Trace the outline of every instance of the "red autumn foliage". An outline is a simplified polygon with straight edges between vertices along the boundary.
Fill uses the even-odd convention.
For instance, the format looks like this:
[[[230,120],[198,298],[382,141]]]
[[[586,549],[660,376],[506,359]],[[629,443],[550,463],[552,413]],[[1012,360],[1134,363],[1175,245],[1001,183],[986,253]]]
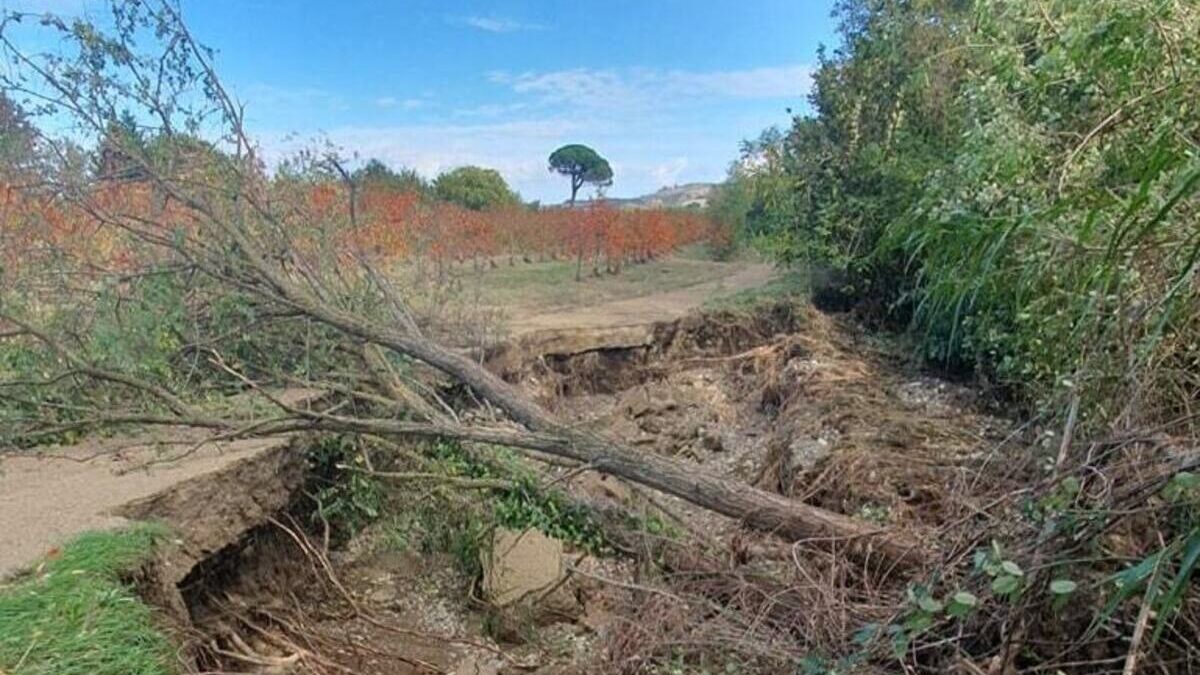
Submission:
[[[708,219],[697,213],[659,209],[621,210],[599,201],[575,208],[530,209],[517,206],[488,211],[473,211],[445,202],[429,202],[416,193],[373,187],[358,193],[352,221],[348,190],[333,182],[301,186],[275,186],[270,197],[275,205],[284,205],[282,220],[300,251],[312,251],[331,247],[341,254],[360,255],[377,260],[431,264],[440,269],[454,263],[472,262],[477,266],[498,264],[497,259],[532,261],[565,257],[576,260],[580,268],[587,260],[596,274],[602,268],[614,274],[627,264],[647,261],[690,243],[713,237],[714,228]],[[88,199],[90,211],[49,196],[32,195],[0,184],[0,269],[10,272],[53,256],[79,267],[105,272],[121,272],[156,261],[152,248],[94,215],[100,212],[158,237],[188,236],[196,216],[177,203],[157,196],[147,183],[103,184]]]
[[[424,203],[416,193],[373,188],[360,196],[356,222],[346,230],[342,242],[360,252],[387,259],[427,262],[437,266],[472,261],[477,265],[503,258],[513,265],[518,258],[528,261],[565,256],[581,262],[590,260],[597,271],[602,260],[608,272],[616,273],[626,263],[647,261],[684,245],[709,238],[715,230],[708,219],[696,213],[658,209],[640,210],[619,210],[599,201],[575,209],[555,208],[534,210],[520,207],[509,207],[488,211],[473,211],[445,202]],[[341,195],[342,209],[324,195],[330,186],[323,186],[319,200],[316,196],[308,201],[319,206],[308,215],[313,218],[346,217],[345,194]]]

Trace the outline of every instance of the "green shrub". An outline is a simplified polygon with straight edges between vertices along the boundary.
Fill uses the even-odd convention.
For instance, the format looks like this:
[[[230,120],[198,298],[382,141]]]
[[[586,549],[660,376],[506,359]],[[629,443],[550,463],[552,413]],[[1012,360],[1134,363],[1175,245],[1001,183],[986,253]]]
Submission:
[[[460,444],[444,441],[436,444],[435,455],[440,465],[451,475],[480,479],[497,478],[511,481],[514,488],[497,491],[488,506],[497,525],[516,530],[535,528],[550,536],[573,544],[593,553],[601,553],[611,550],[601,527],[588,509],[569,499],[560,491],[542,486],[544,478],[523,466],[511,452],[505,449],[495,449],[496,460],[485,461],[471,453]]]
[[[353,356],[343,335],[310,319],[265,312],[252,295],[221,288],[211,280],[164,267],[127,281],[112,281],[98,285],[85,307],[68,301],[31,308],[3,305],[4,312],[31,317],[30,321],[90,366],[134,377],[172,392],[181,399],[198,406],[215,405],[228,396],[245,390],[244,380],[227,372],[226,366],[266,387],[289,387],[310,377],[337,371]],[[71,363],[31,335],[0,338],[0,436],[0,443],[25,446],[49,442],[71,442],[93,429],[87,424],[73,425],[101,413],[162,414],[161,402],[135,389],[78,375]],[[379,300],[366,289],[354,288],[343,302],[368,314]],[[388,355],[400,367],[404,366],[395,356]]]
[[[365,441],[359,437],[347,435],[326,435],[319,438],[309,451],[310,472],[317,484],[312,494],[314,503],[313,521],[329,524],[340,540],[355,534],[383,515],[386,497],[384,486],[375,478],[359,469],[366,468],[361,446]]]
[[[1098,425],[1117,416],[1152,421],[1177,417],[1198,390],[1186,373],[1200,364],[1197,284],[1200,163],[1194,136],[1196,103],[1200,95],[1200,12],[1193,3],[1108,0],[1095,2],[991,0],[884,3],[848,0],[839,4],[843,44],[831,53],[822,52],[811,98],[813,113],[797,117],[789,133],[748,144],[748,161],[734,171],[722,208],[730,210],[781,259],[842,272],[843,290],[913,319],[929,358],[959,368],[973,368],[1036,407],[1063,407],[1069,395],[1083,398],[1084,423]]]

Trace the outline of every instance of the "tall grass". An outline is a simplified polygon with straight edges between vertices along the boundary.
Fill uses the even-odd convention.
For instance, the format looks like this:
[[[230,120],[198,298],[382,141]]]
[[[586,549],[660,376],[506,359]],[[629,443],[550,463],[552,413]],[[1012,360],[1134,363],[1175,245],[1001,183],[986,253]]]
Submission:
[[[905,4],[847,0],[839,4],[843,45],[821,56],[812,99],[814,114],[798,117],[787,137],[763,136],[754,162],[730,175],[744,194],[744,228],[772,242],[772,250],[784,261],[801,260],[840,271],[848,290],[909,311],[930,359],[976,370],[1038,409],[1067,409],[1069,400],[1081,397],[1085,423],[1097,427],[1124,426],[1185,416],[1199,393],[1196,266],[1200,255],[1200,147],[1196,103],[1200,98],[1200,6],[1183,0],[1044,0],[925,0]]]
[[[1083,396],[1093,419],[1117,425],[1174,418],[1197,396],[1188,368],[1197,363],[1195,275],[1200,242],[1196,221],[1200,172],[1194,105],[1200,86],[1200,14],[1191,2],[1050,3],[1048,14],[1023,3],[996,0],[977,3],[974,32],[966,41],[984,49],[964,78],[955,105],[963,126],[960,149],[946,165],[925,180],[920,202],[886,227],[878,254],[901,257],[915,276],[911,292],[917,324],[924,329],[931,357],[973,361],[1042,408],[1063,401],[1064,394]]]

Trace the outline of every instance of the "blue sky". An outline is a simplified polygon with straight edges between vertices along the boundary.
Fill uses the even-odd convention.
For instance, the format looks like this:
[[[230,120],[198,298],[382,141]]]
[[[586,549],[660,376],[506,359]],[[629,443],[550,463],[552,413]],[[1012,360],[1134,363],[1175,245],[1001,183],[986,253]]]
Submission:
[[[560,202],[567,194],[566,182],[546,171],[546,155],[563,142],[587,142],[611,160],[616,176],[611,196],[635,196],[674,183],[721,180],[741,141],[766,127],[789,122],[785,108],[802,109],[818,44],[834,42],[830,3],[799,0],[664,0],[449,2],[445,1],[183,0],[184,15],[198,38],[218,51],[217,65],[227,85],[246,104],[248,125],[271,160],[324,136],[349,152],[415,168],[428,176],[464,163],[496,167],[525,198]],[[69,11],[72,6],[95,6],[86,0],[2,0]]]

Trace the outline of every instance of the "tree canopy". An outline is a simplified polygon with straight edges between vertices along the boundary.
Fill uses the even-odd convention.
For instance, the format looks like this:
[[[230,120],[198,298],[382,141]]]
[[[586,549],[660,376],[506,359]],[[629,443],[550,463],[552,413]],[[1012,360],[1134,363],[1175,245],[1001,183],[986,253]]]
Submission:
[[[441,174],[433,182],[434,194],[440,199],[474,210],[481,210],[520,203],[520,196],[511,189],[501,175],[494,169],[472,166],[463,166]]]
[[[403,167],[398,170],[393,169],[379,159],[372,158],[363,166],[353,172],[353,179],[358,185],[383,187],[403,191],[409,191],[424,194],[430,190],[430,184],[417,171]]]
[[[33,155],[36,142],[36,132],[28,120],[23,110],[6,95],[0,95],[0,171],[8,171],[15,170],[29,162]]]
[[[571,182],[571,193],[570,202],[574,204],[579,189],[585,184],[591,184],[601,187],[612,184],[613,172],[607,160],[590,147],[580,144],[569,144],[556,149],[549,157],[549,171],[568,176]]]

